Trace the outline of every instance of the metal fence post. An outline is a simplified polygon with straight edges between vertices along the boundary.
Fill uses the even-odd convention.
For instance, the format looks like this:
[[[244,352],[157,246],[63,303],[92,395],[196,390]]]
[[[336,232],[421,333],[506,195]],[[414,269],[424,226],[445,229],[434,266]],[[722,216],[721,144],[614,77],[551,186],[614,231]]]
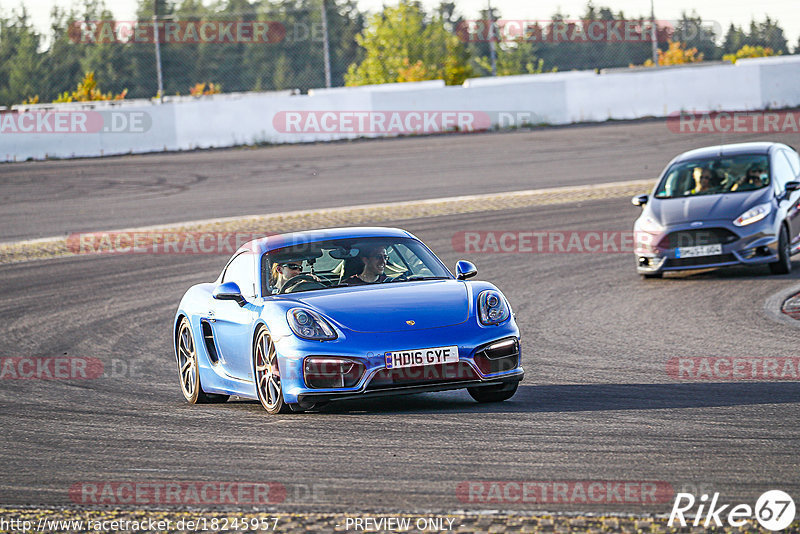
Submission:
[[[654,12],[654,4],[653,0],[651,0],[651,28],[652,50],[652,60],[655,67],[659,66],[658,53],[657,35],[656,22]]]
[[[326,87],[329,88],[332,86],[331,79],[330,51],[329,48],[328,25],[327,14],[327,0],[322,0],[321,5],[321,13],[323,36],[324,71]]]
[[[158,18],[157,13],[153,15],[154,36],[156,61],[157,79],[158,90],[157,97],[159,102],[163,102],[163,86],[162,69],[160,47],[160,40],[158,26]],[[156,6],[154,6],[154,14],[155,12]]]
[[[491,73],[492,77],[497,75],[496,64],[496,36],[494,18],[491,4],[491,0],[487,0],[489,23],[489,43],[490,51]]]

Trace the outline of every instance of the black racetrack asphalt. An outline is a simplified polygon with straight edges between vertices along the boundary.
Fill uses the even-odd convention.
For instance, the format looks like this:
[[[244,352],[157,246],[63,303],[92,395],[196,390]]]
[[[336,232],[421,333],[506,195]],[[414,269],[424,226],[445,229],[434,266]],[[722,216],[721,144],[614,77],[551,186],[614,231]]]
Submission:
[[[781,380],[675,380],[667,371],[669,359],[683,357],[795,357],[798,330],[765,312],[767,298],[798,283],[800,263],[792,275],[771,276],[766,268],[728,270],[661,280],[640,280],[630,254],[464,253],[454,250],[452,237],[460,231],[628,230],[639,211],[626,198],[396,222],[417,234],[450,265],[463,256],[476,262],[480,278],[492,281],[510,298],[522,332],[526,377],[515,398],[500,404],[480,405],[460,391],[334,404],[313,413],[270,416],[255,402],[234,400],[222,405],[189,406],[181,397],[171,346],[170,325],[180,296],[192,284],[213,279],[228,258],[215,256],[139,255],[64,258],[0,266],[0,357],[95,357],[103,362],[105,376],[90,380],[0,380],[2,443],[0,450],[0,504],[93,504],[84,484],[179,481],[278,482],[288,490],[275,509],[321,511],[533,510],[670,512],[673,496],[654,502],[521,502],[482,503],[458,493],[459,485],[469,481],[619,481],[660,483],[673,491],[720,492],[722,502],[751,503],[766,489],[781,489],[799,497],[800,382]],[[653,176],[677,151],[704,143],[696,137],[671,135],[662,122],[647,122],[499,134],[228,151],[0,166],[4,202],[12,225],[3,227],[7,239],[82,229],[97,229],[298,208],[631,179]]]

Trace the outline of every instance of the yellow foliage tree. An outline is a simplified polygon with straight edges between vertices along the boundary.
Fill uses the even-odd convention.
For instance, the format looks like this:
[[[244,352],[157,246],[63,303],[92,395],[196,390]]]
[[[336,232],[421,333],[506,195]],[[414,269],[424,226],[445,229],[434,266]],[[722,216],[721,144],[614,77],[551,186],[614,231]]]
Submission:
[[[670,42],[668,51],[658,50],[658,62],[659,66],[665,66],[685,64],[699,62],[703,61],[704,55],[698,52],[697,48],[685,48],[684,44],[677,41]],[[644,64],[645,67],[651,67],[655,64],[649,58]]]
[[[189,89],[191,96],[196,96],[218,94],[222,92],[221,88],[221,84],[207,83],[198,83]]]
[[[417,60],[414,64],[410,64],[409,58],[403,58],[403,66],[398,68],[398,73],[397,82],[413,82],[422,81],[430,79],[427,69],[421,60]]]
[[[753,58],[773,56],[776,55],[771,47],[757,46],[745,45],[733,54],[727,54],[723,56],[723,60],[735,63],[738,59],[747,58]]]
[[[103,94],[97,87],[97,82],[93,71],[85,73],[83,80],[78,85],[76,90],[71,92],[66,91],[59,96],[54,102],[58,103],[69,102],[101,101],[112,100],[120,100],[124,99],[127,93],[127,89],[116,95],[111,92]]]

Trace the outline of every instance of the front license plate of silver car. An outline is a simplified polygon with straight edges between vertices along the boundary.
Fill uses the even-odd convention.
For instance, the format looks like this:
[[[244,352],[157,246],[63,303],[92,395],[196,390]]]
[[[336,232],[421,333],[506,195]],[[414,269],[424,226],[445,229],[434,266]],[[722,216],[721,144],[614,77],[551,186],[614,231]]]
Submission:
[[[722,244],[714,244],[712,245],[708,245],[688,247],[681,247],[676,249],[676,258],[702,257],[722,254]]]

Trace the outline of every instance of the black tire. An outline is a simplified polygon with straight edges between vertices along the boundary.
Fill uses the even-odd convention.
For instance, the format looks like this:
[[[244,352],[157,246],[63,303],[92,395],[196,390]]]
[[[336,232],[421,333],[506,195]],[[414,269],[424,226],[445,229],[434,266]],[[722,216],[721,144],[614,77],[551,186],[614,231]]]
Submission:
[[[180,386],[185,399],[191,404],[223,403],[229,399],[228,395],[206,393],[202,390],[197,359],[197,355],[189,321],[184,317],[180,322],[175,342]]]
[[[489,387],[471,387],[467,389],[473,399],[480,403],[486,403],[501,402],[511,398],[516,392],[518,388],[519,382],[514,382]]]
[[[772,274],[789,274],[791,271],[791,266],[790,247],[788,235],[785,224],[781,226],[778,243],[778,252],[779,258],[777,262],[771,263],[768,265]]]
[[[658,272],[656,273],[643,273],[642,276],[645,279],[659,279],[663,278],[663,272]]]
[[[262,327],[256,335],[253,350],[253,365],[256,390],[259,400],[266,411],[271,414],[287,413],[291,411],[290,406],[284,401],[277,355],[274,345],[266,328]]]

